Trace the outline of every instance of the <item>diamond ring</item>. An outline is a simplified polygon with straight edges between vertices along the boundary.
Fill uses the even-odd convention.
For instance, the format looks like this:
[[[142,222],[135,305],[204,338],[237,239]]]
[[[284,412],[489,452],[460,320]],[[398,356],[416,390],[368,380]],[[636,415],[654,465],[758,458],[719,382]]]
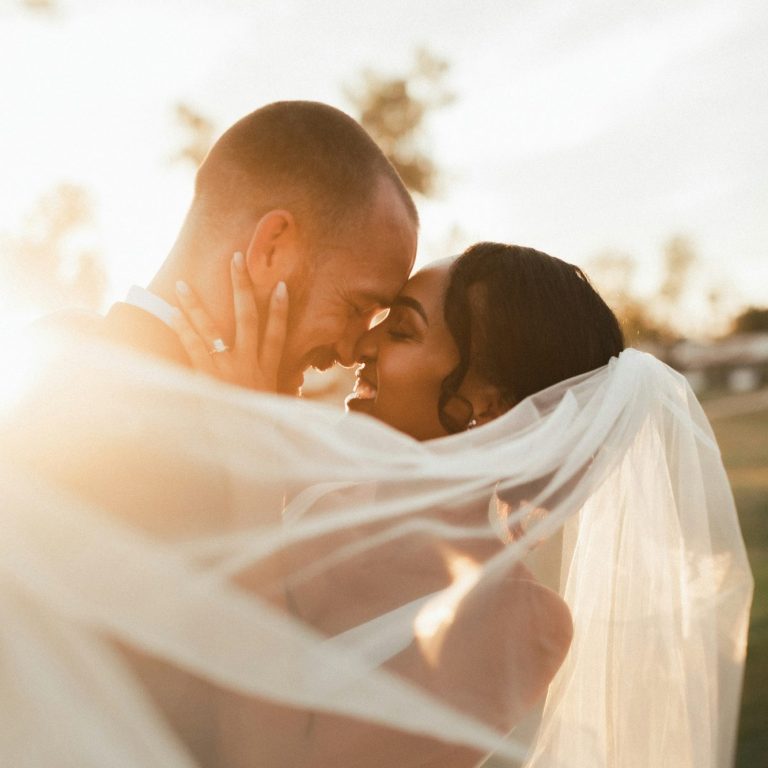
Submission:
[[[215,338],[211,343],[211,348],[208,352],[211,356],[229,351],[229,348],[221,338]]]

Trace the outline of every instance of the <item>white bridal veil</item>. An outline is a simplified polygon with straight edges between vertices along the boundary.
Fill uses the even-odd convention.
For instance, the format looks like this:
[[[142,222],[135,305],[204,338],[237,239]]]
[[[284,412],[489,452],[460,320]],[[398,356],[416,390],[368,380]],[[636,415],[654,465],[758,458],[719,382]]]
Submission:
[[[298,400],[247,393],[109,348],[42,340],[28,347],[3,396],[0,447],[0,700],[0,764],[19,767],[360,766],[472,766],[493,751],[495,764],[533,768],[705,768],[732,764],[752,583],[731,494],[711,429],[684,379],[650,356],[629,349],[610,365],[542,392],[487,426],[431,443],[418,443],[370,419]]]

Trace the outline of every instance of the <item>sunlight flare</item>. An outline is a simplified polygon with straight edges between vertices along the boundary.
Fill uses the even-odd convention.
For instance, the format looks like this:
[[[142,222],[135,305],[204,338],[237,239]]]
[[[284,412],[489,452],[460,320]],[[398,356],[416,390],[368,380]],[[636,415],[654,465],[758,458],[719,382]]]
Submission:
[[[449,629],[455,617],[461,602],[479,580],[481,568],[473,559],[450,552],[447,556],[447,565],[453,580],[451,585],[427,602],[414,620],[414,634],[428,662],[434,666],[438,663],[445,632]]]

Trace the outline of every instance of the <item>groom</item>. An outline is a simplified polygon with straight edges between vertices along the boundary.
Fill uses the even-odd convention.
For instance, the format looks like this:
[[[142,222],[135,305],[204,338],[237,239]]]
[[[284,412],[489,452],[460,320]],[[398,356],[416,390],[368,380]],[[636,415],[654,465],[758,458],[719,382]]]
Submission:
[[[219,138],[197,172],[193,199],[174,246],[146,289],[135,287],[97,323],[72,317],[42,324],[42,329],[72,331],[77,335],[97,337],[180,366],[192,365],[173,328],[178,283],[187,284],[210,316],[225,346],[234,346],[235,320],[230,264],[234,252],[243,254],[260,318],[267,318],[271,297],[280,282],[287,286],[289,316],[277,383],[280,392],[297,394],[307,367],[328,368],[336,362],[352,366],[356,344],[379,309],[390,305],[407,279],[415,259],[418,219],[415,205],[398,174],[372,139],[352,118],[331,106],[303,100],[272,103],[240,119]],[[132,432],[110,441],[108,425],[106,438],[96,445],[70,445],[65,434],[58,449],[32,459],[35,471],[48,473],[52,480],[155,535],[194,535],[216,518],[224,526],[222,504],[230,492],[225,473],[201,473],[186,465],[168,466],[152,459],[152,445]],[[209,684],[146,654],[125,650],[133,669],[200,764],[213,765],[224,730],[230,744],[241,744],[243,732],[262,734],[260,749],[265,765],[279,765],[277,754],[285,756],[305,726],[306,712],[258,701],[254,719],[233,693],[223,690],[213,698]],[[288,735],[283,741],[269,738],[275,729]],[[281,729],[266,725],[276,719]]]
[[[278,390],[296,394],[308,367],[325,369],[336,363],[353,365],[355,344],[377,312],[390,304],[406,280],[414,262],[418,225],[416,208],[400,177],[375,143],[353,119],[333,107],[315,102],[290,101],[274,103],[252,112],[230,127],[213,146],[197,173],[193,200],[172,250],[146,290],[132,287],[125,302],[113,305],[102,328],[108,339],[186,366],[190,362],[171,327],[178,281],[191,287],[222,334],[223,345],[231,345],[235,326],[229,262],[234,252],[242,252],[253,285],[260,318],[266,317],[272,292],[280,281],[287,286],[290,308],[286,341],[278,377]]]
[[[146,289],[133,286],[125,300],[112,306],[97,333],[107,340],[185,367],[191,363],[172,326],[179,282],[189,287],[210,317],[226,347],[234,345],[235,321],[230,265],[235,251],[243,254],[260,318],[266,318],[276,286],[284,282],[289,298],[288,327],[276,384],[282,393],[297,394],[307,367],[325,369],[336,363],[353,365],[357,342],[379,310],[390,305],[406,281],[415,259],[418,224],[417,210],[400,177],[372,139],[353,119],[333,107],[315,102],[289,101],[267,105],[240,119],[220,137],[197,172],[193,199],[173,248]],[[267,701],[242,699],[228,689],[214,692],[204,683],[151,657],[126,651],[133,666],[185,743],[202,764],[214,764],[218,758],[233,767],[259,753],[265,766],[289,764],[303,748],[308,713]],[[117,505],[136,523],[137,510],[149,509],[146,527],[157,531],[183,514],[191,531],[217,508],[218,479],[184,476],[178,484],[165,469],[148,466],[142,451],[128,452],[121,446],[116,459],[107,458],[102,472],[92,468],[109,450],[102,450],[86,471],[91,494],[114,508],[114,467],[128,465],[123,471],[140,479]],[[152,511],[158,506],[155,489],[175,488],[158,521]],[[320,751],[326,756],[336,751],[335,739]],[[104,478],[104,488],[95,488],[94,474]],[[258,594],[258,578],[245,586]],[[209,344],[211,354],[217,354],[217,344]]]

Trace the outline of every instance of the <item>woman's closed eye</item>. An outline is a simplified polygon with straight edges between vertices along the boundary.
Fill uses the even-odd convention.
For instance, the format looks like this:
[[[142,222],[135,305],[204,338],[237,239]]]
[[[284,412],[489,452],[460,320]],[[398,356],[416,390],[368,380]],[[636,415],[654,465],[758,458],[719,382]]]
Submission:
[[[396,341],[403,341],[412,339],[413,335],[409,333],[390,328],[387,332],[390,338]]]
[[[399,320],[390,319],[386,321],[386,333],[393,341],[403,341],[414,340],[418,338],[417,333],[410,323]]]
[[[393,306],[387,318],[382,324],[382,328],[390,339],[397,342],[416,341],[422,339],[422,333],[419,329],[418,326],[410,316],[410,311],[398,306]]]

